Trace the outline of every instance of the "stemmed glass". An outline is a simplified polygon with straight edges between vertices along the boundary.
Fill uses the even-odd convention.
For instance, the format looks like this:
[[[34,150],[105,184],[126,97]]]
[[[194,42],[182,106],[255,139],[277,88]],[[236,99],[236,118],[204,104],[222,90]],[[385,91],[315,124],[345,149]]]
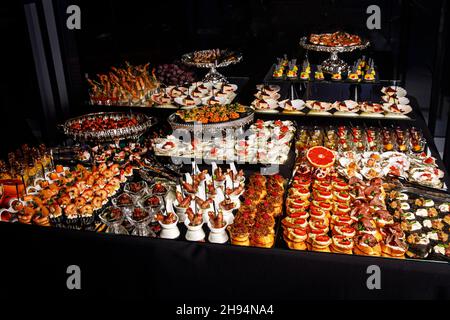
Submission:
[[[117,234],[121,234],[128,235],[128,231],[122,225],[122,223],[124,219],[124,215],[121,209],[117,207],[107,207],[99,216],[100,220],[105,224],[108,226],[106,233]]]
[[[149,225],[152,220],[154,215],[154,211],[150,209],[146,209],[139,206],[140,207],[135,207],[131,214],[126,217],[134,227],[134,229],[131,234],[133,235],[145,237],[156,237],[156,235],[151,229]]]

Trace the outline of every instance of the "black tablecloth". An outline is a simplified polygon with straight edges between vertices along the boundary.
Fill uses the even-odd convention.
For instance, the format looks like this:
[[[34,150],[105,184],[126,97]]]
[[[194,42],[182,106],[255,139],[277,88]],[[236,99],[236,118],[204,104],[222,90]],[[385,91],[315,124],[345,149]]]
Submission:
[[[441,298],[450,299],[450,264],[422,261],[401,261],[391,259],[291,251],[283,248],[265,249],[201,243],[111,235],[23,225],[16,225],[0,223],[1,263],[0,294],[9,297],[25,292],[29,295],[50,292],[54,296],[66,294],[91,297],[174,299],[181,301],[198,300],[245,299],[274,301],[323,298],[386,299],[432,299]],[[66,270],[69,265],[77,265],[81,268],[82,290],[74,292],[67,289],[66,284],[67,277]],[[369,290],[366,283],[369,276],[367,269],[371,264],[381,268],[381,290]],[[406,125],[416,125],[422,129],[434,156],[438,154],[421,114],[416,112],[415,121],[400,122]],[[341,123],[360,120],[332,119],[297,117],[299,124],[325,123],[332,120]],[[174,110],[140,108],[144,112],[163,117]],[[285,115],[257,115],[261,118],[290,118]],[[416,110],[415,100],[411,98]],[[441,168],[443,163],[438,159]]]
[[[121,236],[20,225],[0,224],[0,237],[2,245],[1,282],[0,291],[2,296],[12,297],[25,293],[29,296],[50,292],[53,296],[66,295],[76,295],[86,297],[137,298],[185,301],[198,300],[209,301],[238,300],[242,299],[275,301],[282,300],[346,298],[361,299],[450,299],[450,268],[448,264],[418,261],[399,261],[391,259],[291,251],[282,249],[241,248],[236,246],[191,243],[180,241]],[[69,265],[78,265],[81,270],[81,290],[75,292],[66,289],[66,270]],[[368,290],[366,283],[368,278],[367,269],[372,264],[381,268],[381,290]]]

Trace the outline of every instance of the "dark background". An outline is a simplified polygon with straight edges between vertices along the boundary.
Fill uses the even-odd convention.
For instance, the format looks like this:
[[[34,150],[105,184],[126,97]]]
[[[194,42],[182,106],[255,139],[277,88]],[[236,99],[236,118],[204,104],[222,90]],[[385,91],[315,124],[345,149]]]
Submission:
[[[254,0],[246,1],[230,0],[144,1],[82,0],[73,1],[59,0],[53,2],[67,80],[71,110],[78,110],[87,97],[87,88],[83,77],[108,70],[110,66],[117,66],[126,61],[133,63],[149,62],[153,65],[172,62],[180,58],[182,54],[193,50],[220,47],[241,50],[245,58],[241,64],[221,70],[224,74],[231,76],[249,76],[252,85],[260,82],[275,58],[285,53],[302,61],[304,54],[298,45],[299,38],[312,32],[342,30],[357,33],[369,39],[372,44],[367,54],[375,59],[382,79],[403,79],[410,94],[416,97],[426,118],[433,92],[443,96],[439,104],[438,117],[445,121],[440,121],[435,132],[436,136],[445,136],[448,109],[446,97],[450,81],[434,81],[439,86],[432,88],[432,78],[440,71],[449,72],[448,54],[442,59],[444,63],[436,66],[437,46],[441,8],[446,1],[403,1],[397,0],[375,1],[342,1],[326,0],[308,1]],[[0,111],[5,120],[0,133],[8,138],[2,145],[0,153],[4,154],[25,141],[39,141],[56,142],[49,128],[56,124],[46,122],[42,115],[42,108],[23,7],[24,3],[36,3],[42,17],[42,1],[8,1],[0,3],[0,29],[5,44],[1,83]],[[366,8],[373,3],[381,7],[382,30],[367,30],[366,25]],[[81,30],[72,31],[65,28],[67,5],[78,4],[81,9]],[[326,55],[312,54],[309,60],[320,61]],[[59,111],[56,121],[63,121],[66,116]],[[347,54],[343,56],[350,61],[356,56]]]
[[[133,63],[150,62],[154,64],[172,62],[186,52],[196,49],[227,47],[240,50],[245,54],[242,64],[222,70],[227,75],[249,76],[253,84],[260,82],[275,58],[285,53],[302,58],[302,53],[297,44],[300,37],[309,33],[341,29],[368,37],[372,43],[370,54],[375,58],[383,79],[403,79],[411,96],[416,96],[423,112],[428,111],[433,91],[442,99],[438,112],[444,120],[436,133],[444,136],[448,109],[446,102],[450,82],[439,77],[440,72],[448,74],[449,60],[442,47],[437,51],[441,6],[445,1],[319,1],[169,1],[61,1],[54,2],[72,113],[80,109],[87,96],[84,75],[106,71],[112,65],[119,65],[127,60]],[[4,238],[2,268],[3,282],[0,296],[21,297],[27,289],[25,300],[30,302],[43,296],[45,306],[57,291],[73,298],[74,294],[64,289],[65,267],[70,264],[78,264],[86,271],[83,285],[91,298],[95,298],[108,290],[104,296],[120,298],[129,294],[137,298],[154,295],[164,299],[212,299],[210,288],[196,285],[202,281],[214,284],[217,280],[216,274],[225,270],[232,274],[231,283],[247,283],[239,290],[233,291],[234,286],[225,286],[215,297],[256,298],[267,299],[275,295],[309,299],[317,297],[374,299],[389,298],[448,298],[448,265],[408,262],[401,265],[389,259],[375,260],[382,265],[386,280],[383,292],[369,292],[364,286],[367,266],[375,261],[369,257],[326,256],[312,253],[295,255],[285,251],[268,251],[261,255],[259,249],[242,248],[245,253],[236,264],[236,253],[240,248],[204,244],[205,248],[185,242],[148,241],[144,239],[113,237],[104,234],[71,232],[60,229],[4,224],[0,233]],[[0,131],[2,139],[0,150],[1,156],[25,142],[54,142],[55,138],[48,130],[56,125],[45,121],[41,100],[22,1],[2,1],[0,5],[0,33],[2,37],[2,65],[0,111],[3,120]],[[66,8],[69,4],[79,4],[82,11],[82,30],[70,31],[65,28]],[[382,15],[382,28],[379,32],[366,30],[366,7],[371,4],[380,4]],[[172,289],[181,286],[171,274],[173,269],[187,274],[181,293]],[[282,281],[282,274],[297,274],[295,281]],[[54,293],[47,298],[41,294],[46,289]],[[25,1],[36,3],[42,17],[41,1]],[[65,116],[58,111],[57,121],[63,121]],[[436,63],[442,51],[444,64]],[[148,270],[155,270],[155,277],[148,277]],[[318,288],[312,292],[302,288]],[[48,49],[47,38],[43,45]],[[334,270],[324,270],[330,265]]]

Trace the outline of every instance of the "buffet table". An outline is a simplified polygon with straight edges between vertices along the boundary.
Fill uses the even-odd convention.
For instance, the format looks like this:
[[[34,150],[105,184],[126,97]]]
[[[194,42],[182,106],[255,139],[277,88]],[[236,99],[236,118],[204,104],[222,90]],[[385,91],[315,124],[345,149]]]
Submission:
[[[142,76],[140,82],[134,80],[133,72],[128,72],[130,85],[112,88],[105,75],[100,78],[101,83],[91,80],[91,102],[72,111],[73,118],[62,125],[61,144],[73,150],[75,141],[81,142],[73,159],[69,155],[70,168],[63,163],[48,163],[50,172],[41,164],[41,181],[33,186],[27,199],[16,199],[17,212],[7,212],[10,223],[0,223],[0,236],[4,260],[0,267],[5,279],[1,295],[39,294],[45,291],[82,297],[105,297],[117,299],[147,299],[176,302],[192,301],[257,300],[271,301],[313,299],[450,299],[450,272],[448,256],[448,231],[450,206],[449,193],[444,193],[443,202],[411,197],[393,188],[385,192],[381,177],[388,179],[392,174],[413,179],[408,173],[410,162],[422,171],[415,181],[445,189],[450,185],[450,180],[414,97],[408,96],[408,105],[396,104],[398,86],[371,78],[372,83],[357,83],[322,81],[274,81],[270,80],[271,69],[255,95],[246,77],[227,78],[231,83],[197,82],[188,87],[174,86],[161,87],[147,72],[148,65],[135,68]],[[171,151],[181,146],[182,157],[196,159],[198,140],[188,141],[187,147],[173,137],[168,124],[175,128],[170,119],[187,128],[199,120],[214,132],[214,127],[252,130],[252,139],[236,138],[230,149],[234,160],[247,159],[250,144],[258,153],[252,161],[224,166],[185,163],[167,170]],[[410,220],[418,219],[420,214],[426,241],[425,254],[407,252],[406,235],[411,236]],[[66,286],[67,268],[72,265],[80,266],[82,290],[69,292]],[[359,178],[336,159],[337,155],[365,163],[373,162]],[[300,131],[309,134],[308,130],[334,135],[313,146],[313,137],[302,150]],[[200,157],[216,156],[225,142],[220,138],[210,142],[207,154],[200,149]],[[368,281],[373,265],[380,269],[380,290],[371,290]],[[385,162],[380,154],[409,159],[386,165],[375,176],[371,170]],[[258,172],[279,163],[279,175],[261,176]],[[394,90],[385,106],[378,103],[382,97],[380,91],[387,95],[387,90]],[[213,64],[208,64],[210,79],[221,78]],[[390,149],[385,148],[384,135],[387,131],[392,133]],[[378,253],[362,251],[357,245],[380,248]],[[314,148],[322,149],[315,162],[308,156]],[[214,228],[225,238],[211,240]],[[369,147],[369,133],[378,136],[376,141]],[[45,160],[45,145],[36,157]],[[199,238],[194,240],[194,231],[204,228]],[[412,127],[421,139],[411,140]],[[126,145],[119,145],[120,136],[128,138]],[[375,73],[372,60],[366,74]],[[102,96],[106,87],[114,99]],[[352,247],[346,248],[339,240],[350,241]],[[329,150],[325,145],[327,139],[334,141]],[[417,181],[426,175],[437,178],[428,180]],[[343,149],[348,140],[354,150]],[[270,87],[271,82],[279,84],[276,91]],[[411,207],[418,211],[404,215]],[[131,105],[122,105],[117,101],[128,101]],[[401,134],[409,137],[398,142]],[[300,106],[292,101],[302,99]],[[301,186],[293,186],[296,178]],[[290,72],[296,67],[289,63]],[[11,202],[8,210],[15,209]],[[306,105],[310,111],[302,112]]]
[[[82,273],[82,291],[73,294],[85,297],[106,296],[116,298],[148,298],[160,300],[174,299],[179,300],[236,300],[243,299],[276,301],[282,300],[350,298],[355,299],[445,299],[450,297],[450,270],[447,262],[415,261],[401,261],[360,256],[289,251],[285,247],[280,236],[274,249],[265,249],[205,243],[191,243],[181,240],[148,239],[136,237],[104,234],[16,224],[0,223],[0,233],[4,262],[1,267],[3,275],[9,274],[3,286],[11,297],[24,291],[39,293],[43,290],[56,294],[69,292],[65,289],[66,268],[73,264],[80,266]],[[369,265],[378,265],[381,270],[381,290],[369,290],[366,285]],[[437,155],[436,148],[421,115],[416,113],[415,126],[422,128],[432,154]],[[131,107],[132,111],[137,110],[164,118],[171,110]],[[258,114],[257,118],[293,118],[287,115]],[[91,106],[87,111],[106,111],[112,107]],[[326,118],[313,118],[316,123],[331,121]],[[177,291],[180,285],[188,291]],[[438,155],[439,167],[443,167]],[[225,279],[226,285],[220,284]],[[447,174],[445,181],[449,184]]]

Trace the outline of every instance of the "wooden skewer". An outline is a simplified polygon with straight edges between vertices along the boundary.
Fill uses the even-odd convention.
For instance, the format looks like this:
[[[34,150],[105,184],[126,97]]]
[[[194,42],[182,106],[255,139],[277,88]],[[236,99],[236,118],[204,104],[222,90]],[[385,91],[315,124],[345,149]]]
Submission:
[[[19,190],[17,182],[15,185],[16,189],[17,197],[20,201],[21,198],[19,194]]]

